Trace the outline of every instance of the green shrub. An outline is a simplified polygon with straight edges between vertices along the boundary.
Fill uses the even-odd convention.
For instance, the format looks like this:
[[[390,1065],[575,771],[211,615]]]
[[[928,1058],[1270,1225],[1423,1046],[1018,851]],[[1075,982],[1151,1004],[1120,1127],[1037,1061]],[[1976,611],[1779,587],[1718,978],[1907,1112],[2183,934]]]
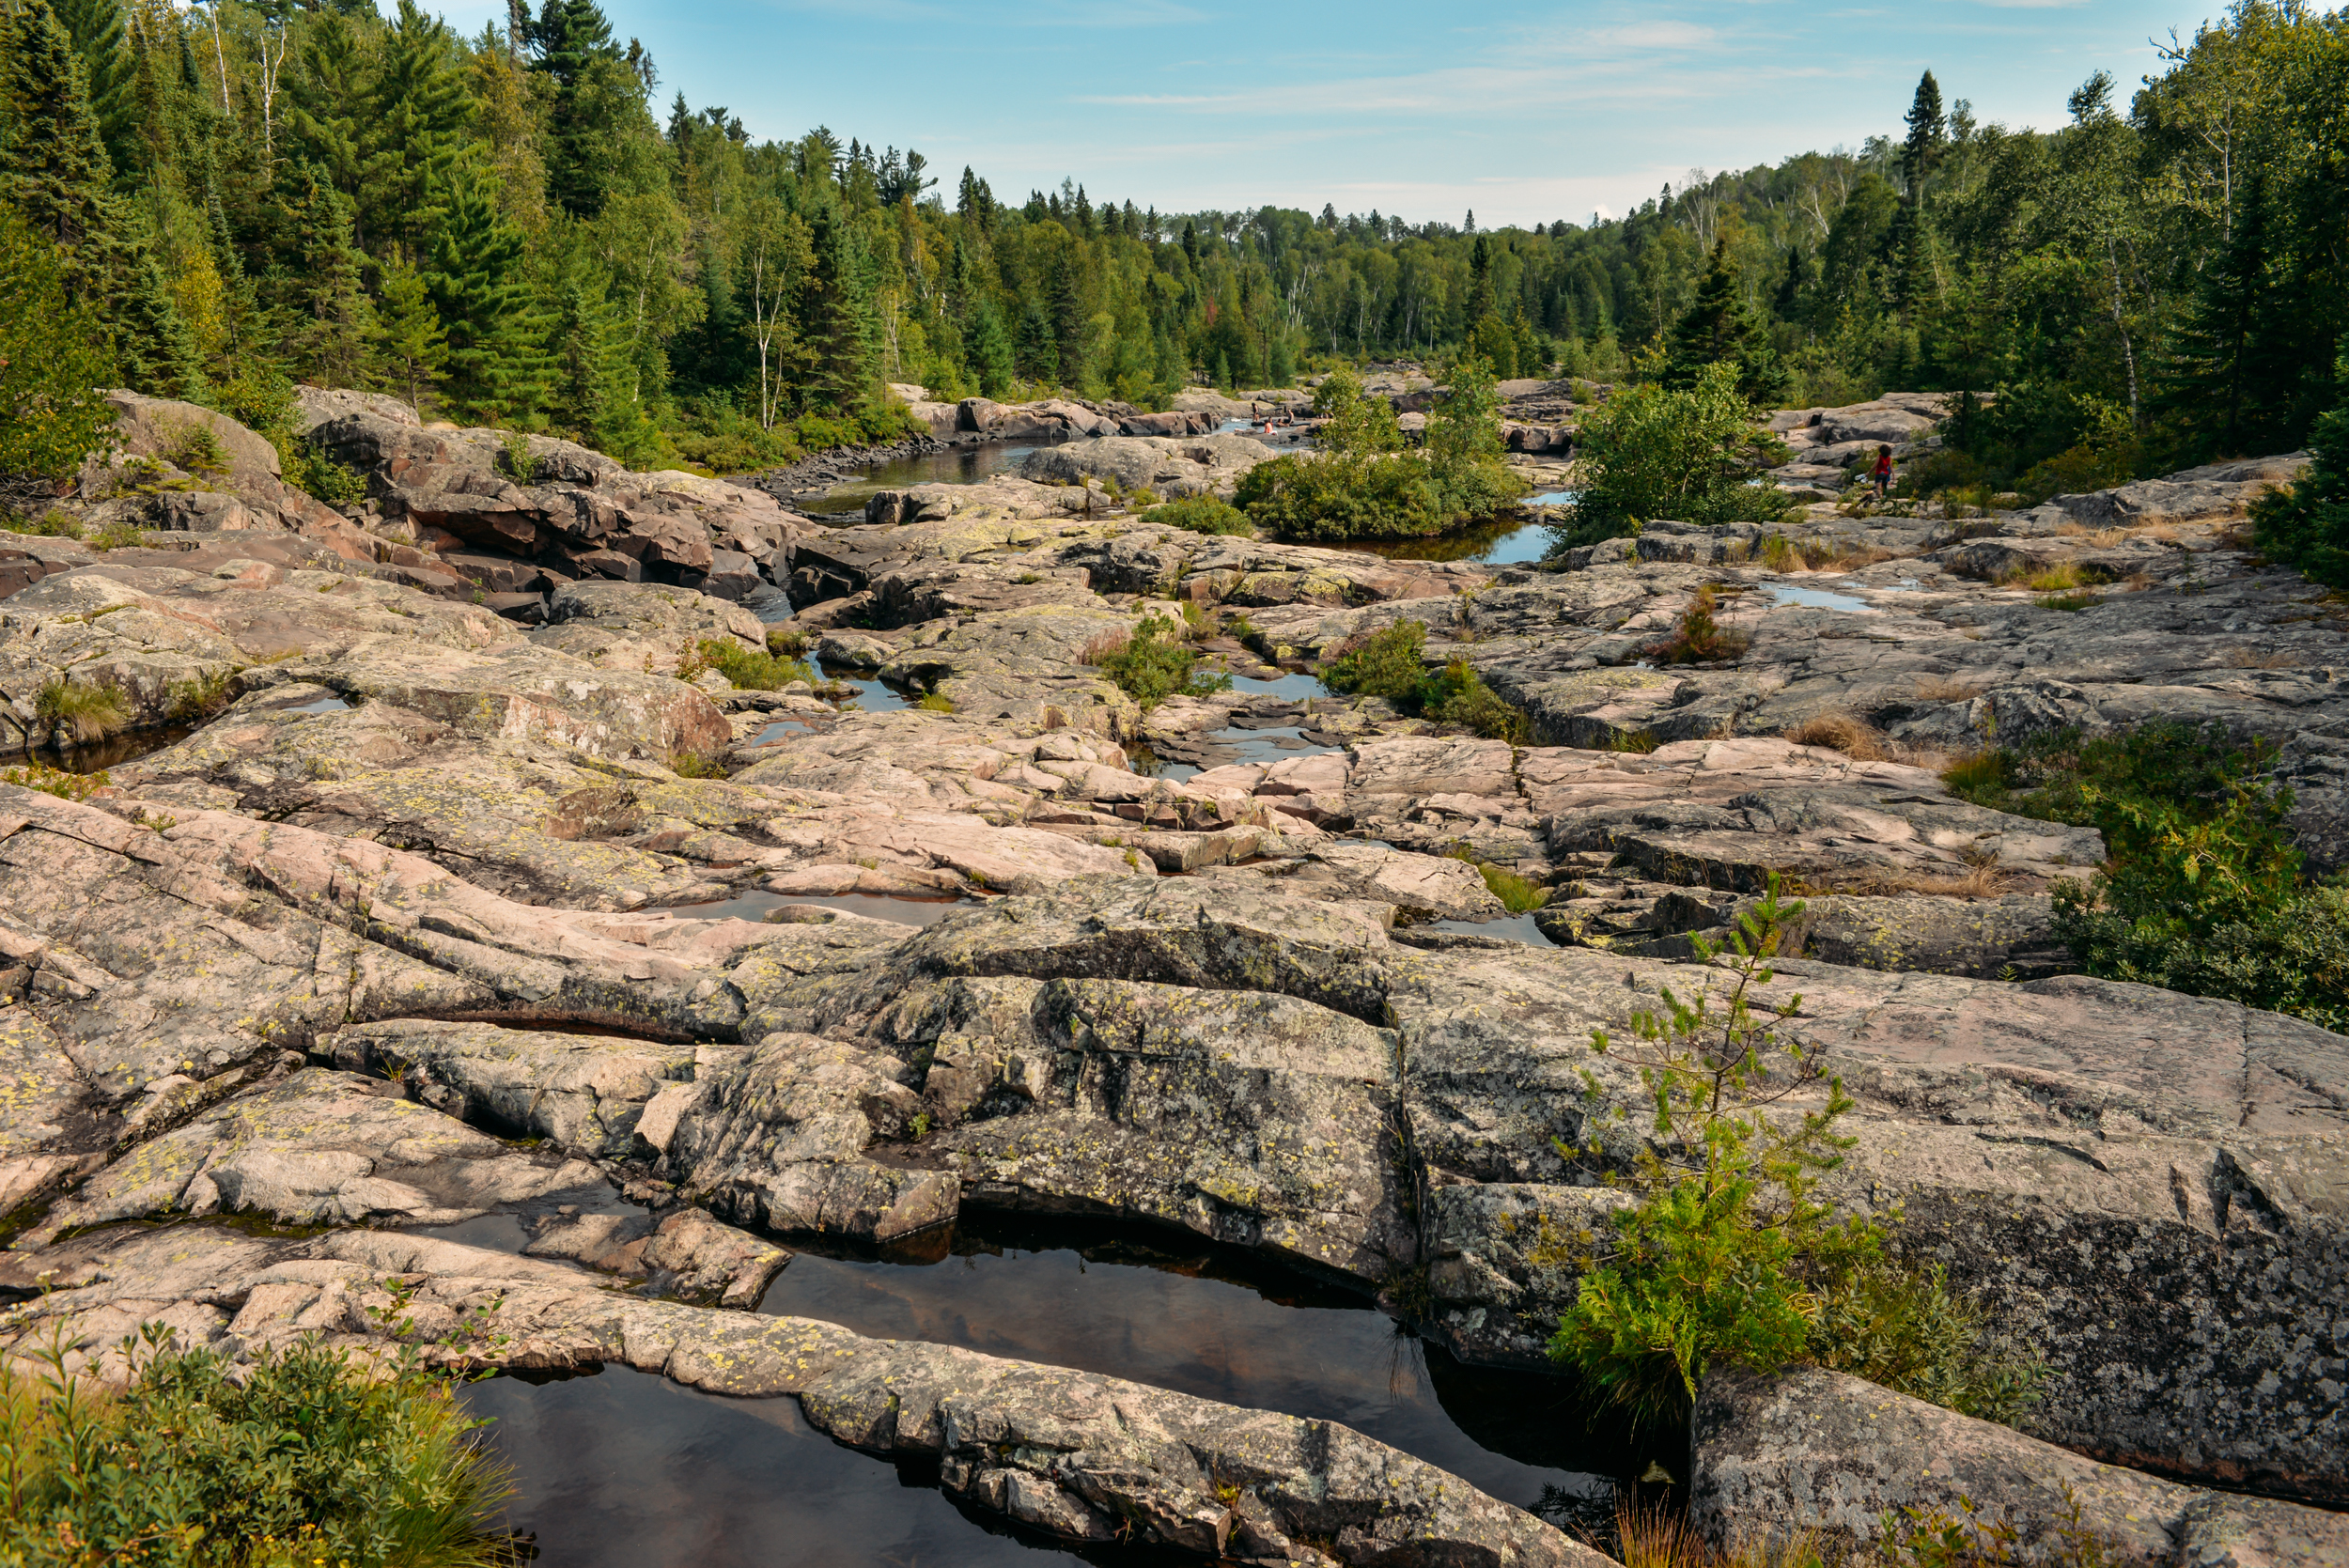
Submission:
[[[1286,455],[1260,463],[1240,479],[1234,501],[1257,526],[1281,538],[1311,541],[1408,537],[1441,532],[1447,517],[1426,463],[1417,457],[1401,454],[1363,457],[1325,454],[1316,456]]]
[[[1717,618],[1718,602],[1713,585],[1707,584],[1699,587],[1685,608],[1672,636],[1647,646],[1643,651],[1652,661],[1664,665],[1733,660],[1743,656],[1751,640],[1744,633],[1720,628]]]
[[[161,454],[170,463],[193,474],[213,477],[226,474],[229,466],[217,432],[204,420],[191,419],[169,428],[167,442]]]
[[[104,552],[118,549],[146,547],[152,541],[149,533],[125,520],[116,520],[105,524],[97,533],[86,536],[86,541],[94,551]]]
[[[83,523],[77,516],[61,508],[54,508],[37,518],[13,521],[8,524],[10,531],[30,536],[81,539],[84,532]]]
[[[2317,420],[2309,442],[2313,460],[2298,481],[2287,489],[2263,496],[2251,508],[2255,544],[2269,558],[2298,568],[2312,580],[2336,587],[2349,587],[2349,406],[2327,412]]]
[[[739,690],[776,691],[795,680],[813,684],[815,677],[809,666],[801,660],[778,658],[773,653],[749,650],[731,639],[702,640],[695,650],[699,668],[687,675],[688,662],[680,660],[679,678],[690,680],[704,668],[715,668]]]
[[[2220,728],[2170,720],[2083,743],[2070,731],[1964,758],[1944,771],[1944,782],[1960,799],[2022,815],[2098,828],[2106,840],[2108,864],[2086,882],[2059,882],[2054,890],[2056,932],[2085,971],[2304,1017],[2338,1032],[2349,1028],[2349,890],[2307,884],[2287,826],[2292,794],[2265,778],[2275,750],[2263,740],[2238,745]]]
[[[1511,870],[1482,859],[1467,845],[1455,845],[1445,852],[1448,857],[1465,862],[1477,869],[1487,888],[1511,914],[1521,914],[1543,908],[1548,900],[1548,890]]]
[[[119,686],[81,684],[60,676],[44,684],[36,694],[36,722],[54,732],[67,732],[73,743],[85,744],[103,738],[130,722],[129,703]]]
[[[1853,1103],[1820,1061],[1819,1048],[1781,1042],[1750,1000],[1753,988],[1775,978],[1768,962],[1804,906],[1781,903],[1775,876],[1766,894],[1732,932],[1727,993],[1684,1001],[1666,987],[1663,1013],[1635,1012],[1629,1041],[1593,1031],[1593,1049],[1638,1067],[1648,1124],[1624,1182],[1640,1200],[1617,1215],[1612,1238],[1587,1238],[1577,1303],[1562,1317],[1549,1351],[1641,1423],[1683,1418],[1708,1366],[1725,1360],[1770,1373],[1805,1358],[1864,1372],[1905,1392],[1965,1398],[1979,1410],[2014,1412],[2029,1398],[2033,1364],[1983,1332],[1980,1312],[1951,1297],[1939,1276],[1907,1276],[1883,1260],[1881,1229],[1859,1219],[1835,1223],[1812,1193],[1854,1141],[1835,1129]],[[1585,1068],[1586,1145],[1560,1147],[1571,1158],[1603,1157],[1602,1137],[1629,1121],[1620,1104],[1605,1110],[1603,1084]],[[1823,1103],[1797,1115],[1776,1108],[1790,1096],[1824,1082]],[[1700,983],[1710,987],[1717,949],[1696,936]],[[1799,996],[1769,1010],[1771,1018],[1794,1016]]]
[[[766,629],[765,640],[769,653],[781,657],[800,659],[804,657],[810,642],[808,633],[803,629],[792,627],[775,627]]]
[[[1209,494],[1197,494],[1159,505],[1141,513],[1138,520],[1206,535],[1253,536],[1254,528],[1245,513]]]
[[[1445,390],[1428,417],[1425,437],[1430,474],[1448,524],[1488,519],[1524,494],[1524,486],[1506,467],[1500,412],[1501,403],[1491,370],[1483,357],[1470,352],[1452,367]]]
[[[112,782],[105,770],[88,774],[74,773],[36,760],[25,765],[0,769],[0,782],[46,793],[70,801],[85,801]]]
[[[1081,662],[1098,668],[1144,709],[1153,708],[1171,695],[1202,696],[1230,688],[1229,675],[1204,675],[1197,672],[1201,655],[1183,641],[1183,629],[1176,623],[1157,614],[1143,617],[1130,634],[1112,633],[1090,644],[1081,653]]]
[[[1765,456],[1765,438],[1753,428],[1747,405],[1736,388],[1736,366],[1725,362],[1704,367],[1693,387],[1677,391],[1650,383],[1620,391],[1582,422],[1578,441],[1585,478],[1566,522],[1552,526],[1554,548],[1566,548],[1633,534],[1640,522],[1662,519],[1703,524],[1776,520],[1789,505],[1773,482],[1750,483]]]
[[[681,778],[707,779],[722,779],[729,776],[722,760],[695,753],[677,753],[670,760],[670,770]]]
[[[1426,629],[1423,621],[1405,621],[1372,633],[1348,639],[1332,651],[1319,672],[1324,682],[1332,691],[1377,696],[1392,702],[1403,712],[1517,744],[1530,743],[1532,724],[1525,714],[1494,692],[1464,660],[1455,660],[1434,673],[1425,668],[1423,655]]]
[[[0,206],[0,474],[33,474],[56,478],[72,473],[86,455],[108,444],[115,414],[102,391],[117,381],[107,333],[70,284],[66,254],[28,225],[12,206]]]
[[[0,1517],[0,1561],[45,1566],[132,1562],[177,1568],[305,1568],[321,1561],[355,1568],[469,1568],[510,1560],[508,1544],[489,1534],[492,1514],[511,1490],[445,1381],[405,1365],[386,1374],[305,1342],[237,1370],[209,1351],[168,1352],[161,1330],[148,1330],[137,1344],[138,1373],[119,1396],[65,1372],[62,1346],[44,1356],[45,1373],[0,1372],[0,1451],[9,1482]]]

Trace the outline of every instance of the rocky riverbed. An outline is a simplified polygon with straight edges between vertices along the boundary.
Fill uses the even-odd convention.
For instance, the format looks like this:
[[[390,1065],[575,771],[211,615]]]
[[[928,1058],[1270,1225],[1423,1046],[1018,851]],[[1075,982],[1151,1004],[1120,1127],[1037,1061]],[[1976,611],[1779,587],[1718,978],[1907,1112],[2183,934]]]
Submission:
[[[309,394],[319,438],[368,480],[368,501],[335,513],[279,485],[267,443],[230,428],[226,474],[174,465],[185,407],[124,397],[122,452],[89,465],[63,510],[150,532],[113,551],[54,536],[0,535],[0,691],[13,743],[74,767],[69,690],[115,691],[107,779],[0,786],[0,1022],[11,1110],[0,1131],[11,1347],[63,1332],[94,1367],[141,1321],[242,1356],[303,1334],[497,1368],[632,1367],[731,1397],[791,1395],[816,1430],[931,1473],[961,1505],[1074,1543],[1130,1539],[1250,1562],[1595,1563],[1598,1554],[1546,1520],[1328,1417],[1240,1407],[1111,1374],[749,1311],[812,1245],[887,1250],[982,1222],[1069,1217],[1201,1242],[1390,1307],[1462,1360],[1531,1372],[1576,1281],[1569,1238],[1623,1201],[1585,1160],[1588,1070],[1606,1108],[1641,1091],[1589,1036],[1701,982],[1688,934],[1719,930],[1777,871],[1818,894],[1769,992],[1858,1100],[1835,1203],[1899,1219],[1898,1248],[1983,1296],[2051,1370],[2025,1436],[1820,1374],[1707,1387],[1688,1481],[1694,1515],[1719,1537],[1812,1526],[1863,1540],[1882,1508],[1975,1501],[2039,1530],[2049,1474],[2113,1502],[2117,1561],[2340,1561],[2349,1256],[2349,1041],[2291,1017],[2063,972],[2046,889],[2102,861],[2097,835],[1956,800],[1934,765],[1989,737],[2189,716],[2278,740],[2312,857],[2349,864],[2344,623],[2320,592],[2245,553],[2243,508],[2296,461],[2237,465],[1978,519],[1865,517],[1820,505],[1776,571],[1759,532],[1657,526],[1543,567],[1410,560],[1189,534],[1137,522],[1099,479],[1227,489],[1249,458],[1200,434],[1078,435],[1026,476],[880,493],[847,526],[691,474],[635,474],[566,443],[426,428],[387,400]],[[1481,739],[1324,691],[1298,670],[1348,637],[1408,620],[1529,715],[1536,744]],[[1085,659],[1148,615],[1190,611],[1237,688],[1143,709]],[[756,651],[787,615],[828,676],[898,694],[886,711],[815,685],[744,691],[685,653],[705,640]],[[1656,669],[1646,652],[1706,584],[1747,649],[1735,662]],[[2067,609],[2001,581],[2066,562],[2110,584]],[[1548,906],[1514,921],[1459,849],[1547,886]],[[1797,743],[1785,732],[1836,717],[1869,725],[1878,756]],[[493,1220],[515,1246],[469,1245],[450,1231]],[[1914,1480],[1907,1452],[1977,1456]]]

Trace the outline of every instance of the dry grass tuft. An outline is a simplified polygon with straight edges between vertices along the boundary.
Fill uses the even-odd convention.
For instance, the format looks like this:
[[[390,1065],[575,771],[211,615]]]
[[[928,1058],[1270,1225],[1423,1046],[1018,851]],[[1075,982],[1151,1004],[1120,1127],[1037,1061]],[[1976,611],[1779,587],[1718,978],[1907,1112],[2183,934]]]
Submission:
[[[2302,656],[2288,652],[2259,654],[2248,648],[2237,648],[2230,651],[2222,662],[2224,667],[2242,669],[2272,670],[2295,668],[2304,661]]]
[[[1860,761],[1887,760],[1893,754],[1890,741],[1883,734],[1847,712],[1824,713],[1781,732],[1781,737],[1793,743],[1833,750]]]
[[[1130,632],[1121,629],[1099,634],[1088,641],[1081,651],[1079,660],[1083,665],[1098,665],[1124,650],[1131,641]]]
[[[1804,896],[1841,894],[1859,896],[1896,896],[1903,893],[1920,893],[1967,899],[1995,898],[2009,891],[2024,891],[2036,885],[2036,879],[2022,874],[2001,870],[1993,862],[1939,872],[1922,870],[1884,874],[1856,874],[1819,880],[1801,879],[1794,891]]]
[[[1804,1530],[1779,1540],[1766,1531],[1743,1535],[1726,1551],[1716,1550],[1688,1521],[1686,1513],[1668,1509],[1660,1502],[1641,1504],[1626,1495],[1618,1501],[1613,1542],[1598,1544],[1611,1546],[1625,1568],[1824,1568],[1828,1559],[1824,1544],[1815,1530]]]
[[[1915,694],[1919,701],[1946,703],[1968,701],[1980,696],[1986,688],[1981,682],[1936,675],[1919,677]]]

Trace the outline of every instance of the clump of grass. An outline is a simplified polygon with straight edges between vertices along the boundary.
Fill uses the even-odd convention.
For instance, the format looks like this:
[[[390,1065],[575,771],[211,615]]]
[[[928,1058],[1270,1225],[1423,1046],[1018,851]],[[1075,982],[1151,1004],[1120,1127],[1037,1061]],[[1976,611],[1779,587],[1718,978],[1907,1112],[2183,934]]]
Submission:
[[[803,659],[810,643],[809,635],[804,629],[789,627],[768,628],[765,636],[768,652],[780,658]]]
[[[166,717],[173,722],[183,722],[210,718],[227,706],[232,673],[226,668],[170,683],[167,689]]]
[[[1131,630],[1107,633],[1090,640],[1081,654],[1081,662],[1098,668],[1145,710],[1174,695],[1202,696],[1230,688],[1229,675],[1206,675],[1199,673],[1200,654],[1185,643],[1186,627],[1161,615],[1147,615]]]
[[[1627,1492],[1619,1493],[1611,1541],[1601,1543],[1626,1568],[1826,1568],[1829,1557],[1816,1530],[1802,1530],[1781,1539],[1764,1531],[1745,1535],[1727,1551],[1716,1551],[1690,1522],[1685,1511],[1667,1507],[1662,1501],[1642,1504]]]
[[[36,721],[54,733],[66,731],[73,744],[86,744],[103,738],[124,726],[130,720],[129,703],[117,686],[76,683],[61,676],[42,685],[36,697]]]
[[[1642,729],[1636,731],[1619,732],[1610,740],[1606,749],[1611,753],[1628,754],[1645,754],[1655,752],[1660,743],[1651,730]]]
[[[1978,682],[1937,676],[1919,677],[1916,688],[1916,698],[1921,702],[1946,703],[1968,701],[1983,694],[1985,687]]]
[[[1781,737],[1796,744],[1839,751],[1858,761],[1883,760],[1891,754],[1885,736],[1848,713],[1831,712],[1820,715],[1781,732]]]
[[[956,704],[941,692],[933,691],[924,695],[912,706],[919,710],[950,714],[956,711]]]
[[[2064,613],[2075,613],[2099,605],[2104,601],[2101,594],[2092,591],[2040,595],[2033,600],[2039,608]]]
[[[677,678],[691,681],[707,669],[715,669],[739,690],[775,691],[796,680],[814,684],[814,673],[806,663],[796,660],[779,658],[773,653],[754,651],[730,639],[708,639],[685,650],[680,656]]]
[[[722,779],[728,776],[726,768],[721,761],[699,753],[682,752],[672,756],[669,769],[679,777],[701,779]]]
[[[112,782],[104,770],[88,774],[78,774],[33,760],[25,765],[0,769],[0,782],[46,793],[70,801],[85,801]]]
[[[150,534],[124,520],[117,520],[107,523],[85,540],[92,550],[102,552],[117,549],[145,547],[152,542]]]
[[[491,1533],[491,1518],[512,1488],[444,1380],[407,1364],[386,1373],[354,1364],[347,1354],[303,1343],[241,1369],[207,1351],[172,1351],[167,1331],[151,1327],[123,1347],[137,1372],[121,1394],[67,1374],[62,1342],[38,1356],[42,1372],[0,1371],[0,1456],[8,1483],[0,1514],[0,1560],[31,1563],[169,1563],[190,1568],[276,1568],[324,1562],[364,1568],[478,1568],[510,1560],[510,1543]]]
[[[1672,636],[1650,645],[1642,652],[1657,664],[1730,661],[1741,657],[1751,644],[1749,635],[1720,627],[1716,614],[1719,607],[1713,584],[1700,586],[1685,608]]]
[[[1138,520],[1206,535],[1252,536],[1256,530],[1245,513],[1211,495],[1196,494],[1152,507],[1140,515]]]
[[[1548,901],[1549,890],[1507,868],[1482,859],[1467,844],[1454,845],[1444,852],[1448,857],[1467,862],[1478,870],[1486,887],[1511,914],[1522,914],[1543,908]]]

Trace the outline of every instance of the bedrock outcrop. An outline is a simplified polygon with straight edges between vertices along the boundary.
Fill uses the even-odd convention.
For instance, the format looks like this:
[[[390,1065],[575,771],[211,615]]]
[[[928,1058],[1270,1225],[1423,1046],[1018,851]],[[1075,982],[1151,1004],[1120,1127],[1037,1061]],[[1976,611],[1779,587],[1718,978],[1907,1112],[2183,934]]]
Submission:
[[[1589,1116],[1639,1105],[1638,1080],[1591,1039],[1721,978],[1692,962],[1776,877],[1811,902],[1766,993],[1857,1101],[1834,1203],[1891,1219],[1902,1256],[1945,1267],[2049,1361],[2030,1436],[2092,1460],[2328,1503],[2349,1501],[2342,1415],[2349,1041],[2291,1017],[2065,972],[2048,894],[2104,861],[2098,834],[1972,805],[1942,784],[1939,762],[1994,738],[2187,717],[2279,742],[2303,845],[2321,866],[2349,861],[2337,607],[2238,548],[2242,478],[2183,478],[2112,513],[2161,522],[1840,518],[1818,526],[1835,569],[1772,571],[1761,536],[1664,525],[1557,570],[1415,561],[1181,533],[1119,514],[986,499],[843,526],[788,523],[759,569],[787,589],[813,681],[752,691],[678,660],[688,644],[762,649],[780,603],[612,575],[548,578],[524,615],[389,558],[349,560],[296,529],[179,530],[190,550],[105,551],[25,535],[0,613],[0,685],[19,745],[70,739],[58,691],[112,692],[120,716],[106,780],[0,786],[0,1190],[17,1218],[5,1279],[64,1286],[14,1321],[70,1313],[93,1348],[146,1313],[238,1348],[303,1327],[367,1336],[381,1278],[416,1274],[437,1341],[498,1293],[552,1292],[474,1345],[485,1362],[627,1360],[723,1387],[771,1330],[658,1297],[748,1302],[799,1236],[883,1247],[979,1214],[1077,1215],[1190,1232],[1388,1301],[1463,1357],[1534,1372],[1633,1145]],[[1177,1406],[1076,1374],[986,1371],[1016,1402],[899,1426],[974,1503],[1080,1540],[1137,1518],[1170,1541],[1264,1558],[1319,1540],[1345,1561],[1560,1560],[1565,1546],[1463,1490],[1397,1515],[1295,1513],[1280,1498],[1344,1494],[1338,1429],[1252,1414],[1319,1458],[1265,1463],[1266,1490],[1206,1514],[1171,1450],[1116,1448]],[[350,400],[315,411],[414,459],[395,486],[519,520],[561,503],[574,519],[645,480],[550,447],[532,460]],[[1423,625],[1429,668],[1463,661],[1528,717],[1523,743],[1474,736],[1305,679],[1305,662],[1404,620]],[[1143,706],[1097,661],[1152,616],[1185,632],[1237,685]],[[511,1217],[539,1255],[442,1257],[415,1229],[481,1213]],[[1657,646],[1707,584],[1742,655],[1674,665]],[[977,1388],[961,1352],[857,1344],[841,1364]],[[194,1212],[327,1228],[304,1239],[140,1227]],[[716,538],[731,499],[667,490],[645,515]],[[2060,608],[2028,580],[2067,566],[2089,602]],[[843,1414],[848,1440],[894,1452],[899,1436]]]

